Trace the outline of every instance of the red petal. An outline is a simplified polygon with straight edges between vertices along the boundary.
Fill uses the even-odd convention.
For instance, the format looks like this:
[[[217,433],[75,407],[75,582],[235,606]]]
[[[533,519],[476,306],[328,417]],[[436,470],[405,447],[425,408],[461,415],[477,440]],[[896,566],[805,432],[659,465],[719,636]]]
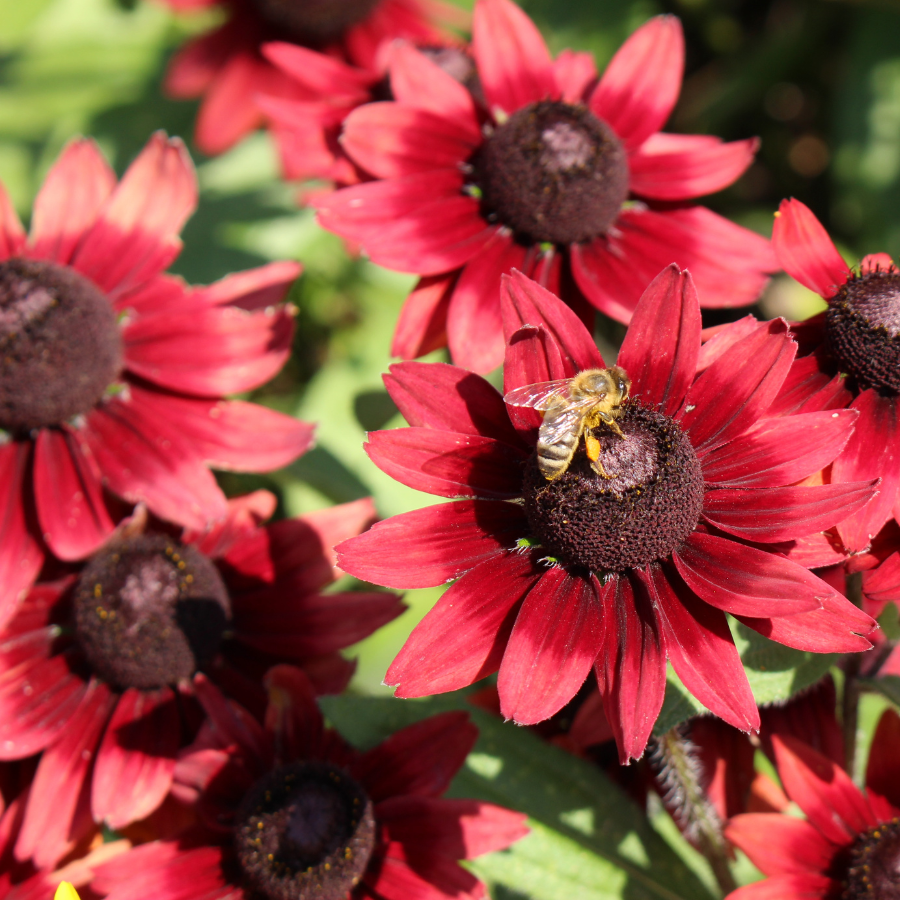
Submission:
[[[452,273],[448,275],[427,276],[421,279],[406,299],[399,315],[391,346],[391,354],[406,359],[413,359],[447,345],[446,324],[449,304],[459,273]]]
[[[673,556],[676,567],[688,586],[704,601],[715,607],[734,614],[761,617],[781,616],[819,609],[823,597],[832,590],[813,574],[799,565],[774,554],[721,537],[695,532]]]
[[[453,860],[474,858],[488,852],[504,849],[528,833],[524,814],[477,800],[455,800],[416,796],[399,796],[387,799],[378,805],[377,814],[379,823],[386,827],[390,841],[401,843],[412,856],[421,853],[437,853]]]
[[[352,764],[351,773],[360,780],[375,803],[397,795],[419,795],[437,797],[444,793],[474,745],[479,733],[466,712],[454,711],[433,716],[398,731],[374,748],[363,754]]]
[[[881,478],[878,495],[864,508],[847,519],[838,526],[838,531],[847,549],[856,553],[866,549],[874,536],[892,515],[900,486],[900,421],[897,398],[885,397],[871,389],[863,392],[853,401],[852,408],[859,410],[855,431],[832,465],[831,482],[850,482]]]
[[[674,16],[656,16],[638,29],[618,50],[606,69],[588,102],[593,113],[609,124],[629,150],[637,149],[652,133],[659,131],[671,113],[679,94],[683,77],[685,48],[681,22]]]
[[[851,410],[813,412],[761,420],[758,425],[705,456],[702,463],[704,480],[717,486],[767,488],[794,483],[822,469],[830,463],[850,439],[857,417],[856,412]]]
[[[581,577],[571,576],[562,569],[552,568],[545,572],[526,597],[517,615],[500,667],[497,684],[503,716],[520,724],[535,724],[549,718],[566,704],[580,689],[600,651],[602,634],[600,602],[593,583]]]
[[[860,273],[863,275],[870,274],[874,272],[890,272],[893,267],[893,261],[889,254],[883,253],[867,254],[860,263]]]
[[[383,900],[468,900],[481,900],[485,896],[484,885],[471,873],[453,861],[437,855],[414,856],[411,861],[406,858],[402,845],[392,843],[387,845],[385,855],[371,862],[363,877],[364,884],[372,890],[365,893]]]
[[[577,52],[564,48],[553,62],[554,77],[561,94],[560,98],[563,102],[571,104],[582,103],[587,92],[596,83],[597,71],[593,56],[590,52]]]
[[[235,20],[230,20],[222,26],[187,42],[172,58],[165,74],[163,89],[168,96],[181,99],[199,97],[206,91],[233,52],[235,27]],[[188,7],[212,5],[217,0],[168,0],[170,6],[177,8],[183,4]]]
[[[614,575],[600,595],[604,613],[604,633],[595,667],[595,671],[607,719],[615,735],[619,751],[619,762],[624,765],[642,756],[663,703],[666,679],[666,650],[664,637],[651,599],[642,581]]]
[[[805,286],[826,298],[831,297],[847,280],[851,271],[828,236],[826,231],[809,208],[799,201],[792,199],[782,201],[775,219],[772,238],[773,248],[780,264],[788,274]]]
[[[19,255],[25,244],[26,238],[24,229],[4,186],[0,182],[0,261]]]
[[[173,692],[168,688],[152,691],[129,688],[120,697],[99,748],[92,782],[92,810],[95,821],[106,823],[110,829],[119,829],[150,814],[162,803],[170,789],[181,735],[180,715]]]
[[[66,265],[82,237],[94,224],[100,211],[116,185],[116,176],[92,139],[76,138],[68,143],[48,173],[34,203],[30,235],[29,255]]]
[[[900,600],[900,553],[895,552],[881,563],[877,568],[862,573],[863,593],[870,601],[877,602],[896,601]]]
[[[35,536],[39,530],[27,505],[25,481],[29,474],[28,470],[31,445],[29,441],[11,441],[0,447],[0,549],[0,627],[6,624],[15,612],[27,589],[32,585],[40,570],[44,560],[43,548]]]
[[[665,571],[654,567],[645,575],[640,572],[635,573],[647,581],[655,600],[668,657],[686,688],[713,713],[741,731],[759,730],[759,713],[724,614],[699,600],[668,567]]]
[[[449,304],[447,324],[448,343],[454,362],[475,372],[485,373],[497,368],[503,361],[504,347],[500,292],[502,276],[524,265],[526,249],[503,230],[497,230],[488,243],[467,263],[460,276]]]
[[[59,741],[44,751],[35,775],[23,824],[15,848],[16,857],[21,860],[31,858],[38,868],[50,868],[84,836],[85,825],[92,825],[89,812],[90,771],[103,729],[113,708],[116,697],[104,683],[92,681],[74,718],[74,722]]]
[[[324,722],[316,702],[313,686],[303,671],[292,666],[279,665],[270,668],[265,677],[265,686],[268,693],[268,702],[265,721],[266,729],[279,749],[280,761],[284,761],[319,756],[323,748]]]
[[[91,554],[110,536],[114,527],[103,498],[100,473],[95,461],[86,447],[79,442],[77,436],[65,429],[40,429],[35,444],[34,477],[35,499],[44,539],[54,554],[62,560],[79,560]]]
[[[838,849],[822,835],[812,824],[782,814],[764,813],[750,813],[736,816],[729,821],[724,835],[748,856],[753,863],[767,875],[776,875],[809,873],[824,874],[830,870]]]
[[[162,133],[156,133],[129,168],[101,211],[96,223],[84,237],[72,257],[72,265],[113,298],[141,284],[164,269],[177,253],[180,246],[178,234],[197,204],[197,187],[194,169],[183,143],[177,138],[167,140]]]
[[[551,58],[542,36],[534,24],[522,10],[509,0],[479,0],[475,7],[473,26],[473,51],[477,65],[478,75],[491,113],[496,115],[498,108],[508,115],[529,104],[544,99],[558,96]]]
[[[863,795],[844,770],[831,760],[791,736],[772,735],[772,741],[778,772],[785,790],[791,800],[798,804],[811,824],[826,838],[839,846],[851,844],[858,834],[878,823]]]
[[[515,618],[518,604],[542,577],[527,554],[503,554],[488,560],[464,575],[446,591],[434,607],[414,629],[387,672],[384,682],[398,686],[396,697],[424,696],[465,687],[496,670],[500,664]]]
[[[792,487],[711,490],[706,493],[703,506],[703,517],[718,528],[750,541],[767,543],[794,540],[829,528],[863,506],[873,495],[878,482],[833,484],[810,487]]]
[[[115,400],[95,409],[90,415],[82,436],[92,451],[107,484],[112,491],[132,503],[145,502],[150,510],[162,518],[193,528],[204,528],[210,520],[224,517],[227,510],[224,497],[211,474],[199,457],[171,427],[161,431],[155,417],[145,415],[131,403]]]
[[[250,311],[266,309],[282,302],[291,286],[302,272],[302,266],[298,263],[287,261],[279,261],[249,270],[233,273],[208,286],[190,289],[187,293],[189,300],[211,306],[231,306]]]
[[[261,489],[249,494],[227,500],[228,511],[225,519],[211,528],[201,531],[184,530],[181,539],[184,543],[195,544],[204,555],[211,557],[221,556],[228,552],[233,546],[254,534],[262,523],[271,518],[277,508],[278,498],[269,491]]]
[[[366,102],[369,98],[371,89],[377,78],[373,73],[351,65],[338,58],[296,44],[279,41],[262,44],[261,51],[263,56],[286,74],[303,89],[303,96],[313,95],[335,99],[345,96],[351,96],[358,102]]]
[[[410,425],[438,430],[458,432],[491,438],[514,445],[519,441],[509,421],[505,404],[499,392],[481,377],[458,367],[440,363],[421,363],[409,362],[391,365],[389,374],[384,376],[384,382],[391,397]]]
[[[439,114],[394,102],[378,102],[366,104],[354,110],[345,120],[341,140],[344,149],[362,169],[379,178],[389,179],[432,172],[441,169],[454,169],[468,160],[483,139],[477,129],[473,132],[471,123],[464,119],[459,125],[455,120]]]
[[[605,367],[605,363],[590,333],[575,313],[552,293],[520,272],[514,272],[502,279],[501,299],[505,340],[509,340],[516,331],[525,325],[543,326],[558,345],[565,365],[570,366],[573,374],[588,368]]]
[[[836,896],[836,891],[840,889],[840,883],[824,875],[802,874],[804,875],[786,875],[773,877],[741,887],[728,895],[729,900],[828,900]]]
[[[209,723],[220,747],[229,749],[232,744],[247,758],[250,764],[270,762],[271,753],[265,732],[255,719],[244,709],[226,698],[218,687],[211,682],[203,673],[196,673],[191,683],[190,687],[209,718]]]
[[[337,548],[341,568],[365,581],[397,588],[414,588],[440,585],[459,577],[465,572],[508,549],[514,549],[517,539],[527,534],[528,526],[523,511],[516,505],[499,502],[462,500],[412,511],[376,524],[366,533],[345,542]],[[390,555],[383,552],[386,547],[392,548]]]
[[[407,428],[388,431],[369,432],[365,449],[371,459],[381,470],[407,486],[443,497],[475,497],[485,499],[511,499],[521,496],[521,469],[524,453],[516,447],[487,438],[459,433],[439,432],[424,428]]]
[[[846,375],[834,375],[830,373],[831,363],[816,353],[795,360],[778,396],[769,409],[769,415],[784,415],[845,408],[851,404],[854,396],[848,388]]]
[[[867,764],[865,781],[867,790],[876,792],[896,807],[900,807],[900,784],[897,777],[898,746],[900,748],[900,716],[892,709],[887,709],[880,718],[870,748]]]
[[[665,414],[671,416],[680,408],[688,388],[695,377],[700,344],[701,316],[696,290],[689,272],[682,272],[674,264],[663,270],[647,288],[638,304],[616,362],[632,375],[632,394],[641,398],[642,402],[656,406]]]
[[[772,403],[787,375],[796,352],[796,344],[792,341],[785,320],[774,320],[764,324],[730,348],[699,376],[689,390],[682,411],[677,417],[701,456],[733,439],[755,424]]]
[[[760,142],[757,138],[724,143],[717,139],[704,136],[670,135],[657,134],[652,136],[629,157],[630,189],[636,195],[658,200],[683,200],[717,192],[736,181],[752,163]]]
[[[701,333],[702,346],[699,355],[697,369],[699,373],[707,368],[731,346],[754,331],[760,324],[758,319],[751,313],[736,321],[703,329]]]

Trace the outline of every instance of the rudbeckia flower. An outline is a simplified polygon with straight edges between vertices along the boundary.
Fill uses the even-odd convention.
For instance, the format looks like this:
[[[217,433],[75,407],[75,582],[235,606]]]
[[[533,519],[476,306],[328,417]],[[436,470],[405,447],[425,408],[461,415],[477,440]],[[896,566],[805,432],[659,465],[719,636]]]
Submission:
[[[209,467],[262,472],[286,465],[309,448],[313,427],[252,403],[223,400],[223,395],[251,390],[276,375],[289,355],[293,330],[291,309],[280,302],[301,268],[286,261],[231,275],[208,287],[192,287],[163,271],[181,250],[178,233],[198,202],[194,170],[181,141],[156,134],[119,182],[92,140],[72,140],[51,169],[35,201],[30,231],[27,235],[0,184],[0,420],[0,625],[9,620],[21,595],[38,574],[47,551],[64,560],[79,560],[101,546],[130,507],[112,499],[144,504],[158,517],[197,530],[227,514],[226,500]]]
[[[563,54],[554,62],[533,22],[509,0],[478,0],[474,11],[473,51],[478,91],[470,90],[410,46],[392,56],[391,86],[395,101],[364,105],[347,116],[341,141],[349,157],[376,181],[350,187],[316,201],[321,225],[360,245],[377,264],[424,277],[406,303],[394,336],[393,353],[408,359],[448,344],[455,363],[482,373],[495,368],[504,358],[498,278],[515,267],[541,282],[586,316],[592,305],[618,321],[628,322],[646,285],[670,262],[691,269],[705,306],[739,306],[753,302],[777,265],[767,240],[687,200],[726,188],[751,164],[758,143],[753,139],[724,144],[715,137],[660,133],[677,100],[685,61],[681,23],[671,15],[652,19],[630,37],[598,80],[592,61],[583,54]]]
[[[209,683],[197,687],[212,724],[209,735],[178,763],[183,789],[198,794],[198,808],[215,834],[207,841],[157,842],[141,846],[99,868],[91,887],[115,900],[145,898],[149,884],[157,900],[358,900],[479,900],[485,896],[484,884],[456,862],[506,847],[527,833],[523,815],[477,800],[446,799],[442,796],[475,743],[477,731],[462,711],[438,715],[403,729],[363,754],[348,746],[334,730],[326,729],[302,671],[279,665],[267,677],[270,699],[264,728],[240,709],[228,705]]]
[[[22,759],[42,750],[15,850],[19,859],[32,858],[40,868],[55,864],[95,821],[119,829],[154,812],[170,791],[178,750],[192,739],[200,722],[192,688],[200,670],[229,693],[262,715],[266,698],[259,681],[271,664],[284,661],[303,666],[318,691],[337,692],[345,687],[354,667],[338,653],[396,617],[404,607],[395,595],[383,592],[320,593],[337,575],[331,548],[336,541],[358,533],[375,517],[371,500],[358,501],[295,519],[260,525],[274,510],[275,498],[265,491],[231,501],[227,520],[210,531],[181,533],[129,524],[74,577],[33,587],[7,629],[0,631],[0,759]]]
[[[844,519],[872,497],[874,482],[807,487],[793,485],[832,460],[850,437],[856,415],[851,409],[767,418],[797,350],[784,321],[765,322],[725,349],[711,342],[700,350],[700,307],[690,275],[671,265],[650,285],[638,305],[617,361],[632,381],[631,395],[616,420],[621,436],[605,425],[593,428],[594,457],[581,439],[565,472],[549,481],[540,470],[535,449],[541,413],[510,404],[482,378],[455,366],[408,362],[393,366],[385,386],[411,427],[370,433],[366,452],[380,469],[410,487],[457,500],[390,518],[338,547],[341,568],[371,582],[409,589],[455,581],[412,633],[385,676],[401,698],[455,691],[497,670],[502,714],[524,725],[539,722],[561,709],[594,670],[623,762],[641,755],[663,702],[667,658],[687,688],[712,712],[743,731],[759,728],[758,713],[725,614],[777,642],[816,653],[868,650],[874,622],[828,584],[785,555],[793,540]],[[572,311],[539,285],[517,272],[504,283],[503,308],[507,347],[504,372],[506,392],[607,367],[591,337]]]

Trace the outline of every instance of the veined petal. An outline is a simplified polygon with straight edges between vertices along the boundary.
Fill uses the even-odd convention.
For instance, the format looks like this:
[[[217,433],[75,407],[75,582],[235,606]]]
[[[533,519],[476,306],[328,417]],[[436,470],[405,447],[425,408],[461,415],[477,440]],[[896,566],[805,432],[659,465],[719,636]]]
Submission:
[[[422,277],[407,297],[399,315],[391,345],[391,355],[410,360],[447,345],[446,325],[449,303],[458,278],[458,271],[448,274]]]
[[[834,895],[835,890],[839,889],[840,883],[824,875],[808,873],[800,874],[774,876],[739,888],[728,895],[730,900],[827,900]]]
[[[824,837],[813,824],[778,813],[748,813],[735,816],[728,823],[724,833],[727,839],[740,848],[761,871],[768,875],[779,875],[809,873],[824,874],[831,867],[836,851],[836,846]]]

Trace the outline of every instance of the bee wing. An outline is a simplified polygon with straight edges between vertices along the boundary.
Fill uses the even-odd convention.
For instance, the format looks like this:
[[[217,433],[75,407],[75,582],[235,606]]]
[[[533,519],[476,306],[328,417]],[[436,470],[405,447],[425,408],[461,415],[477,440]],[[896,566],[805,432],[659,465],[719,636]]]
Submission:
[[[569,397],[568,391],[571,379],[558,380],[537,383],[517,388],[507,393],[503,398],[506,403],[513,406],[531,408],[541,411],[546,411],[556,399]]]
[[[558,409],[552,409],[545,414],[539,433],[540,439],[547,444],[553,444],[559,442],[567,435],[581,430],[581,424],[586,412],[596,401],[590,397],[579,401],[570,403]]]

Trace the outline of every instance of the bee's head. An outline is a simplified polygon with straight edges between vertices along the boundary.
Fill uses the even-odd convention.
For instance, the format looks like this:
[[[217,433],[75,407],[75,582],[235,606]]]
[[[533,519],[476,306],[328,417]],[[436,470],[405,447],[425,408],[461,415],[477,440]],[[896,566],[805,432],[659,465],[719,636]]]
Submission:
[[[623,368],[618,366],[614,366],[607,370],[612,387],[612,392],[617,394],[619,398],[619,403],[624,403],[629,397],[631,385],[631,380]]]

